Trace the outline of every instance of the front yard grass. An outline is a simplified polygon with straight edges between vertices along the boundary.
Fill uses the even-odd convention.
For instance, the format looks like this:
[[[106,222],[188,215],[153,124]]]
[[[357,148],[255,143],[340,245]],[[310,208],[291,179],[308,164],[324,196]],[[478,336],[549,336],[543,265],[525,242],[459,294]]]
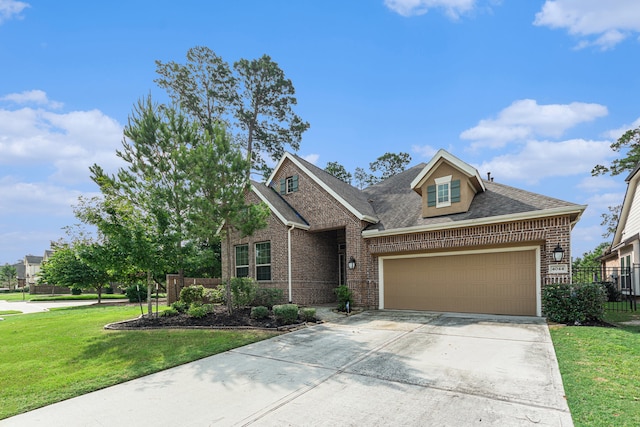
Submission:
[[[607,312],[606,320],[619,326],[615,328],[571,326],[551,326],[550,330],[557,357],[569,406],[576,426],[640,426],[640,347],[640,326],[628,326],[617,323],[636,319],[640,320],[640,313],[625,313]]]
[[[273,336],[273,332],[246,330],[159,330],[137,331],[108,331],[103,329],[104,324],[136,317],[140,314],[139,306],[91,306],[66,308],[48,312],[7,317],[0,325],[0,420],[5,418],[66,399],[245,345]]]

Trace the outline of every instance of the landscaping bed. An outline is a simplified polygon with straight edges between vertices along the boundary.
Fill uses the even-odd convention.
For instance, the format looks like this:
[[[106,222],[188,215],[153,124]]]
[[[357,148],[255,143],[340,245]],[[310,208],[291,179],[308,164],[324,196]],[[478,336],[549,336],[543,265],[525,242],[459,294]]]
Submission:
[[[171,328],[242,328],[275,329],[286,330],[305,323],[301,321],[291,325],[282,325],[278,323],[273,314],[261,319],[255,319],[251,317],[251,307],[234,309],[231,315],[228,312],[226,306],[214,306],[214,311],[202,317],[194,317],[184,313],[171,316],[164,316],[140,317],[135,319],[109,324],[104,328],[121,330],[136,329]]]

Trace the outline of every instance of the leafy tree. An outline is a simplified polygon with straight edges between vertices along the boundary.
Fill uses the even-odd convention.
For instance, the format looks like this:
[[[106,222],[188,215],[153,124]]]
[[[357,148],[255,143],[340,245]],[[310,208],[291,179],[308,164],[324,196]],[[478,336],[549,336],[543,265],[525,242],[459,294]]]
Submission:
[[[241,59],[234,64],[239,86],[239,94],[235,113],[247,153],[247,159],[252,166],[263,171],[266,165],[261,153],[266,153],[275,161],[279,160],[284,153],[284,147],[288,144],[294,151],[298,150],[303,133],[309,128],[309,124],[293,112],[293,106],[297,104],[294,87],[290,79],[286,79],[283,71],[268,55],[264,55],[260,58],[253,60]]]
[[[205,142],[194,147],[189,153],[190,172],[189,177],[196,196],[193,201],[192,219],[197,229],[210,234],[220,232],[226,244],[227,281],[226,292],[227,308],[230,314],[233,309],[230,281],[233,275],[231,238],[236,232],[242,236],[251,235],[256,230],[265,226],[269,211],[265,204],[247,204],[246,196],[249,183],[244,179],[249,163],[239,150],[235,149],[229,136],[219,127],[214,127],[205,131]]]
[[[351,184],[352,177],[351,173],[347,172],[343,165],[342,165],[337,162],[328,162],[324,170],[335,177],[349,184]]]
[[[355,170],[354,179],[357,187],[362,190],[364,188],[377,182],[377,178],[373,175],[362,168],[358,167]]]
[[[378,181],[384,180],[397,174],[405,170],[407,165],[411,162],[411,156],[407,153],[402,152],[398,153],[386,153],[370,164],[370,169],[373,173],[380,172],[380,176],[378,177]]]
[[[12,281],[16,276],[17,275],[17,271],[15,267],[13,265],[5,264],[4,266],[0,267],[0,277],[8,283],[9,290],[10,288],[11,290]]]
[[[609,213],[605,213],[601,214],[602,221],[600,225],[606,227],[605,231],[602,235],[603,238],[607,238],[615,234],[619,220],[620,213],[623,205],[618,205],[614,206],[608,206]]]
[[[610,144],[610,148],[615,152],[620,152],[624,149],[627,150],[625,155],[618,159],[613,160],[609,166],[601,165],[596,165],[592,170],[592,175],[595,176],[606,174],[610,174],[615,176],[625,172],[631,172],[640,162],[640,127],[626,131],[616,142]]]
[[[67,244],[58,245],[54,247],[54,251],[51,257],[43,263],[39,276],[39,282],[60,286],[83,289],[94,288],[98,291],[98,302],[101,303],[101,297],[102,289],[109,281],[109,276],[105,270],[99,268],[99,265],[87,262],[87,258],[92,259],[99,257],[102,249],[99,245],[89,245],[81,243],[74,246]]]
[[[156,81],[160,87],[164,88],[186,113],[198,119],[203,128],[210,129],[217,123],[227,126],[236,141],[244,147],[250,166],[246,172],[247,182],[250,178],[251,168],[265,172],[269,169],[263,157],[263,153],[277,161],[282,155],[287,144],[294,150],[298,150],[302,134],[310,126],[292,111],[297,102],[292,81],[286,78],[279,66],[267,54],[256,60],[241,59],[234,64],[232,73],[228,64],[207,47],[195,47],[188,50],[186,64],[156,61],[157,72],[160,76]]]
[[[604,242],[599,244],[596,248],[591,251],[583,253],[582,257],[576,257],[572,264],[572,269],[587,268],[600,268],[600,262],[595,258],[597,258],[604,254],[604,252],[611,244]]]

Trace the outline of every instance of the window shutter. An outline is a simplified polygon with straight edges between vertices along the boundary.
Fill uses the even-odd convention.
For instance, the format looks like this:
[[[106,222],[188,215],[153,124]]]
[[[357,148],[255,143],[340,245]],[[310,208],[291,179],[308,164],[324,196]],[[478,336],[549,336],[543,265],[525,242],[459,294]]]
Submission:
[[[286,178],[285,180],[284,178],[280,180],[280,194],[283,195],[286,193]]]
[[[298,191],[298,175],[294,175],[292,178],[292,190],[293,192]]]
[[[455,180],[451,182],[451,202],[453,203],[460,202],[460,180]]]
[[[436,206],[436,188],[435,184],[427,187],[427,205],[428,207],[432,207]]]

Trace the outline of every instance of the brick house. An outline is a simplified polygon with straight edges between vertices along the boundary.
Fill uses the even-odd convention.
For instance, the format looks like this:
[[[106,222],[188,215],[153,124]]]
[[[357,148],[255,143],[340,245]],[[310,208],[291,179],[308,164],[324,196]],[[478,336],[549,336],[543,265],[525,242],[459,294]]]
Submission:
[[[235,275],[255,277],[261,286],[281,288],[289,301],[302,305],[335,302],[334,287],[345,284],[352,290],[355,305],[371,308],[423,310],[541,316],[541,289],[545,284],[569,280],[570,232],[586,207],[528,192],[482,179],[475,168],[441,149],[428,164],[420,164],[362,191],[341,181],[296,155],[286,153],[277,165],[266,184],[252,183],[251,202],[265,202],[271,211],[267,227],[246,238],[234,237],[232,259]],[[554,248],[564,249],[564,262],[553,261]],[[223,272],[226,272],[226,245],[223,244]]]

